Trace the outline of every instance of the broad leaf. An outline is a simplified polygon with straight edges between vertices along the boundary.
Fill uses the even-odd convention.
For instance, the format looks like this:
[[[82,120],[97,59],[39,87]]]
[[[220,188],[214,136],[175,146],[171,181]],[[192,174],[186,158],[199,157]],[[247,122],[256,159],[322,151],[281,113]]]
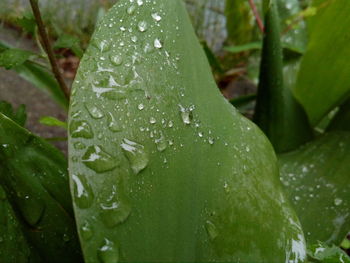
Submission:
[[[297,211],[303,227],[307,241],[311,243],[315,243],[319,240],[325,242],[339,244],[348,232],[350,228],[350,179],[349,175],[350,165],[350,133],[344,132],[332,132],[300,148],[299,150],[279,156],[281,171],[281,179]]]
[[[118,260],[125,262],[207,262],[211,261],[246,262],[303,262],[305,256],[304,239],[298,221],[281,191],[275,155],[269,142],[257,127],[238,113],[222,96],[216,86],[203,50],[197,40],[182,2],[178,0],[135,1],[121,0],[103,18],[81,63],[73,89],[69,123],[69,151],[71,186],[73,192],[76,217],[84,255],[87,262],[114,262]]]
[[[74,221],[72,217],[72,206],[68,183],[67,168],[67,164],[63,155],[56,149],[48,143],[32,134],[12,121],[0,112],[0,182],[5,191],[9,201],[16,212],[17,216],[28,242],[33,246],[43,260],[47,262],[81,262],[80,248],[76,233]],[[11,238],[10,232],[8,236],[3,236],[7,239]]]
[[[350,8],[350,1],[346,0],[339,0],[335,1],[315,1],[318,7],[318,13],[310,19],[310,36],[306,54],[303,59],[299,73],[297,85],[295,87],[295,94],[306,110],[310,120],[314,126],[330,111],[346,99],[350,92],[350,63],[348,59],[350,57],[349,40],[347,32],[350,26],[350,18],[349,14]]]

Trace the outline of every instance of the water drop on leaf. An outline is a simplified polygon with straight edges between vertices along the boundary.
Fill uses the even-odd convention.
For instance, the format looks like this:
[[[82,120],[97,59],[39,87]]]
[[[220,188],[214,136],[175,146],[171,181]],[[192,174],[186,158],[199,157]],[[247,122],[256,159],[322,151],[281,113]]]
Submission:
[[[118,166],[119,162],[111,155],[105,151],[102,147],[103,146],[90,146],[87,150],[82,158],[83,163],[89,168],[93,170],[98,173],[101,173],[106,172],[112,170]]]
[[[93,138],[93,133],[90,125],[85,121],[76,121],[74,120],[70,122],[70,134],[72,138],[83,138],[88,139]]]
[[[113,242],[105,238],[104,243],[99,249],[98,252],[98,257],[102,263],[117,263],[119,260],[119,249],[117,245]]]
[[[137,143],[129,140],[128,139],[124,139],[121,145],[122,148],[125,155],[129,161],[132,169],[133,170],[135,174],[137,174],[141,171],[147,167],[149,160],[148,155],[145,150],[143,145]]]
[[[103,118],[104,117],[104,113],[95,105],[91,104],[85,104],[85,106],[92,118],[97,119]]]
[[[88,208],[92,205],[94,198],[94,194],[92,188],[88,182],[85,176],[80,174],[73,174],[72,177],[74,185],[73,188],[74,194],[74,198],[76,205],[80,208]]]

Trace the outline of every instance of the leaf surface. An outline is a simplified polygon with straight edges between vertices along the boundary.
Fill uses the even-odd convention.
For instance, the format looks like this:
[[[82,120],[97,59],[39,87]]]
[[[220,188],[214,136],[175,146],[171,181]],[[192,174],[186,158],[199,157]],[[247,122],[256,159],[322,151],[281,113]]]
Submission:
[[[319,6],[317,14],[310,19],[310,35],[307,50],[302,61],[301,67],[299,72],[297,84],[294,91],[296,96],[306,110],[312,124],[315,125],[330,111],[344,101],[350,95],[350,64],[348,59],[350,56],[348,27],[350,27],[350,18],[349,14],[350,6],[350,2],[346,0],[339,0],[335,1],[316,1],[316,6]]]
[[[71,185],[74,196],[75,211],[84,255],[87,262],[114,262],[118,260],[125,262],[206,262],[210,261],[233,262],[303,262],[306,256],[303,235],[298,221],[281,191],[275,155],[269,142],[257,127],[238,113],[223,97],[217,88],[203,50],[197,40],[182,2],[178,0],[130,1],[122,0],[117,3],[101,21],[83,58],[74,84],[69,119],[69,152]]]
[[[1,185],[4,189],[8,200],[16,213],[16,217],[27,240],[44,261],[49,262],[81,262],[80,246],[78,240],[74,223],[72,207],[67,171],[67,163],[62,153],[47,142],[40,138],[33,135],[1,113],[0,114],[0,173]],[[9,236],[5,236],[6,239],[11,238],[11,232]]]
[[[281,171],[281,179],[295,207],[303,227],[307,241],[311,243],[315,243],[321,241],[329,243],[340,244],[349,230],[350,220],[350,179],[349,175],[350,165],[350,134],[347,132],[332,132],[300,148],[299,150],[279,156]]]

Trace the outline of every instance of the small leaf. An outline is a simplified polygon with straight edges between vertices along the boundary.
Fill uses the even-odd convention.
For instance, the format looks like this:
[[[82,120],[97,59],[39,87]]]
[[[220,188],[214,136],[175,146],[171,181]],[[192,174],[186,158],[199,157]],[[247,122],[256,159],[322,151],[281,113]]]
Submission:
[[[224,49],[232,53],[240,53],[245,51],[256,50],[260,50],[262,47],[262,43],[260,42],[251,42],[246,44],[233,46],[225,47]]]
[[[78,37],[65,34],[62,34],[55,43],[54,46],[55,49],[63,48],[67,48],[72,50],[75,54],[77,56],[80,58],[82,57],[83,53],[83,51],[81,47],[80,46],[80,41]]]
[[[23,64],[27,59],[35,53],[33,53],[25,50],[13,48],[4,51],[0,53],[0,67],[3,67],[7,69],[11,69],[17,66],[19,66]]]
[[[41,118],[40,118],[39,122],[44,125],[50,126],[54,126],[63,128],[67,130],[67,123],[59,120],[57,118],[49,116],[45,116]]]
[[[0,101],[0,112],[5,115],[9,118],[11,119],[19,125],[22,126],[24,126],[27,118],[26,109],[25,105],[20,105],[16,112],[14,110],[11,104],[7,102],[3,101]]]
[[[35,31],[37,25],[33,14],[31,12],[29,13],[24,14],[22,18],[17,19],[16,23],[26,32],[32,34],[30,35],[34,35]]]

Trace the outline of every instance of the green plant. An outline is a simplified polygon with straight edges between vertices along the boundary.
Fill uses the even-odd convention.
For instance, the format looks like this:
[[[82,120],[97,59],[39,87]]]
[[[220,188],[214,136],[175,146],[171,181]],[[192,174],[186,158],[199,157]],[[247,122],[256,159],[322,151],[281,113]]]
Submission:
[[[311,33],[306,51],[300,50],[300,36],[288,33],[296,41],[282,52],[279,11],[276,1],[263,1],[261,13],[265,18],[258,94],[231,101],[238,106],[256,99],[255,124],[241,115],[217,90],[205,54],[216,63],[216,70],[222,75],[224,71],[208,47],[199,45],[182,1],[178,0],[131,1],[121,0],[99,21],[89,46],[82,58],[70,98],[62,85],[46,70],[45,78],[37,73],[33,79],[52,92],[54,98],[64,106],[70,99],[68,119],[69,171],[70,189],[68,185],[67,160],[60,152],[44,140],[32,134],[22,127],[26,120],[23,106],[16,111],[6,102],[0,103],[0,203],[1,215],[0,236],[8,237],[0,242],[0,256],[11,262],[79,262],[84,260],[88,262],[254,262],[349,262],[349,257],[338,247],[349,230],[349,182],[350,135],[346,123],[348,112],[347,94],[350,88],[345,89],[347,63],[337,56],[321,60],[318,67],[322,69],[332,60],[342,71],[337,72],[337,90],[329,100],[323,91],[318,94],[325,101],[321,106],[304,94],[310,78],[329,80],[335,72],[318,76],[316,70],[307,66],[318,57],[332,37],[331,32],[324,41],[319,41],[319,25],[328,24],[337,10],[350,7],[346,0],[330,1],[315,1],[311,7],[319,11],[307,21]],[[33,67],[43,69],[34,59],[37,55],[3,45],[0,54],[0,65],[18,72]],[[57,47],[68,47],[80,57],[81,53],[77,40],[63,37],[56,43]],[[40,37],[46,39],[45,47],[56,77],[60,79],[43,25],[39,23]],[[350,23],[345,11],[338,15],[337,35],[344,31]],[[46,116],[41,123],[67,128],[66,123]],[[339,107],[336,116],[319,124],[324,115]],[[344,38],[333,42],[346,55]],[[41,17],[32,0],[36,19]],[[243,1],[231,8],[247,7]],[[235,48],[235,52],[246,52],[246,48]],[[239,37],[241,31],[229,35]],[[48,78],[55,86],[47,85]]]

